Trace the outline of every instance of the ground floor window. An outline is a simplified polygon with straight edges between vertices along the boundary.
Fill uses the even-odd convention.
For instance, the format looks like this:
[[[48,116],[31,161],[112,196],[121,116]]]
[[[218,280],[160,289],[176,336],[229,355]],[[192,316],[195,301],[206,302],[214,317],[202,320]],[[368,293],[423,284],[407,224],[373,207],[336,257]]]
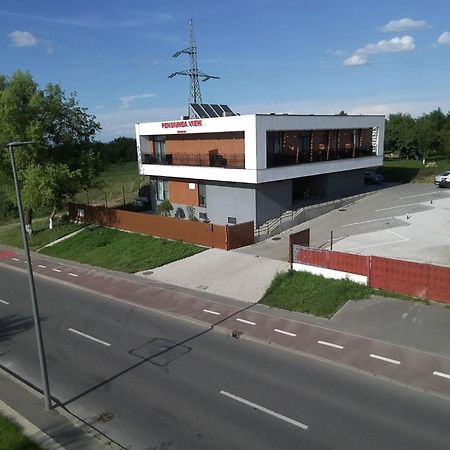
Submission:
[[[202,183],[199,183],[198,186],[198,205],[201,207],[206,207],[206,185]]]
[[[168,184],[167,180],[161,179],[157,179],[156,182],[156,186],[157,200],[161,201],[169,199]]]

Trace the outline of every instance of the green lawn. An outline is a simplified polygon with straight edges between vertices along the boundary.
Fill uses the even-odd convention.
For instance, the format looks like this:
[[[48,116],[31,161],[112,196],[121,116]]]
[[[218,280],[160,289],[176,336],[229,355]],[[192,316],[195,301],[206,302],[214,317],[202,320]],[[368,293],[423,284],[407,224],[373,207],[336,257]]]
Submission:
[[[381,295],[400,298],[406,298],[396,294],[383,291],[363,285],[347,280],[338,280],[328,279],[321,276],[311,274],[304,272],[289,271],[289,272],[278,275],[272,282],[270,286],[261,300],[261,303],[277,308],[306,313],[328,318],[332,317],[348,300],[356,300],[368,298],[372,295]]]
[[[19,429],[4,418],[0,415],[0,450],[40,450],[40,447],[31,442],[30,440],[23,436]]]
[[[442,160],[430,161],[425,165],[423,165],[422,161],[417,161],[413,159],[402,159],[400,160],[385,160],[383,166],[378,169],[378,172],[384,176],[385,181],[392,182],[408,183],[409,182],[427,182],[432,183],[435,175],[438,175],[446,170],[450,170],[450,160]]]
[[[48,223],[47,219],[33,220],[33,234],[29,242],[30,248],[35,250],[40,248],[49,243],[54,241],[75,231],[84,227],[86,225],[68,224],[60,225],[56,226],[51,230],[48,229]],[[0,228],[0,243],[20,248],[23,248],[23,245],[21,229],[19,224],[13,224],[1,227]]]
[[[87,229],[78,235],[60,243],[42,250],[44,254],[89,264],[109,269],[132,273],[161,266],[180,259],[191,256],[205,250],[205,248],[179,241],[173,241],[135,234],[112,229],[98,227]]]
[[[81,192],[75,197],[75,201],[81,203],[88,203],[98,205],[105,205],[105,193],[108,206],[123,205],[123,192],[125,192],[125,203],[129,203],[137,197],[139,187],[148,182],[148,177],[141,176],[138,172],[138,165],[136,160],[131,162],[117,163],[108,165],[103,172],[99,176],[100,188],[91,190],[88,192]]]

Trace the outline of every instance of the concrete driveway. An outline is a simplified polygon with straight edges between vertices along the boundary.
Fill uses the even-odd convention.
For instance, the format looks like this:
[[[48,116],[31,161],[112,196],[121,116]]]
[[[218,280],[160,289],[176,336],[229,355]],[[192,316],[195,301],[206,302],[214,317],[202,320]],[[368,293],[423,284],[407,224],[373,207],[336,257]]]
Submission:
[[[403,185],[387,186],[340,209],[331,212],[297,226],[265,241],[235,251],[284,261],[288,260],[288,234],[307,228],[311,228],[311,246],[317,248],[330,248],[331,231],[333,231],[333,249],[343,251],[430,262],[438,264],[450,265],[450,190],[439,188],[431,184],[416,183]]]

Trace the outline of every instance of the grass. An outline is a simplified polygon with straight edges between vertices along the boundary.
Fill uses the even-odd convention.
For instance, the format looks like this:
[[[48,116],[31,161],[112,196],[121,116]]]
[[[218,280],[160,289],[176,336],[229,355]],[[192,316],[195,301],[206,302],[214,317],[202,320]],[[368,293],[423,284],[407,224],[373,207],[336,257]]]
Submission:
[[[432,183],[435,175],[437,175],[445,171],[450,169],[450,161],[445,159],[433,161],[431,161],[425,165],[422,164],[422,161],[418,161],[413,159],[403,159],[399,160],[385,160],[383,166],[377,170],[382,174],[387,182],[393,182],[405,183],[414,182],[427,182]]]
[[[321,276],[311,274],[304,272],[289,271],[289,272],[277,275],[266,292],[261,300],[261,303],[277,308],[311,314],[327,318],[331,318],[348,300],[356,300],[368,298],[372,295],[377,295],[401,298],[406,298],[398,294],[380,290],[356,283],[349,280],[338,280],[328,279]]]
[[[48,229],[48,223],[47,219],[33,220],[33,234],[29,241],[30,248],[34,250],[38,249],[58,239],[84,227],[86,225],[66,224],[56,226],[51,230]],[[23,249],[23,245],[21,229],[19,224],[11,224],[0,228],[0,243]]]
[[[19,428],[12,424],[0,415],[0,450],[40,450],[40,447],[39,447],[33,443],[20,432]]]
[[[108,165],[98,178],[101,188],[91,190],[88,192],[82,192],[77,195],[74,200],[79,203],[87,203],[97,205],[105,205],[105,199],[108,206],[114,206],[124,204],[124,193],[125,195],[125,203],[129,203],[137,197],[139,187],[148,181],[148,177],[139,176],[137,160],[131,162],[117,163]]]
[[[42,253],[53,256],[76,261],[114,270],[132,273],[161,266],[180,259],[191,256],[205,250],[201,247],[179,241],[173,241],[135,234],[112,229],[98,227],[88,229],[68,240],[42,250]]]

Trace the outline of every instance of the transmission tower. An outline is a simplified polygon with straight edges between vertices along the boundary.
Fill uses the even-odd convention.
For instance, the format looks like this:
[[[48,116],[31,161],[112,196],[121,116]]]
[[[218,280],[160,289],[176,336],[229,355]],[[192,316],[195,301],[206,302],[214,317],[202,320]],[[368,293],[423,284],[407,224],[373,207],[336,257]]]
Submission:
[[[188,115],[190,115],[190,109],[189,104],[193,103],[194,104],[202,103],[201,91],[200,90],[199,78],[202,78],[202,82],[212,79],[219,79],[219,77],[207,74],[198,70],[197,55],[197,50],[192,19],[190,19],[189,42],[189,47],[177,52],[173,55],[174,59],[183,53],[189,55],[190,61],[190,68],[187,70],[174,72],[167,78],[172,78],[178,75],[189,76],[190,80],[190,86],[188,110]]]

